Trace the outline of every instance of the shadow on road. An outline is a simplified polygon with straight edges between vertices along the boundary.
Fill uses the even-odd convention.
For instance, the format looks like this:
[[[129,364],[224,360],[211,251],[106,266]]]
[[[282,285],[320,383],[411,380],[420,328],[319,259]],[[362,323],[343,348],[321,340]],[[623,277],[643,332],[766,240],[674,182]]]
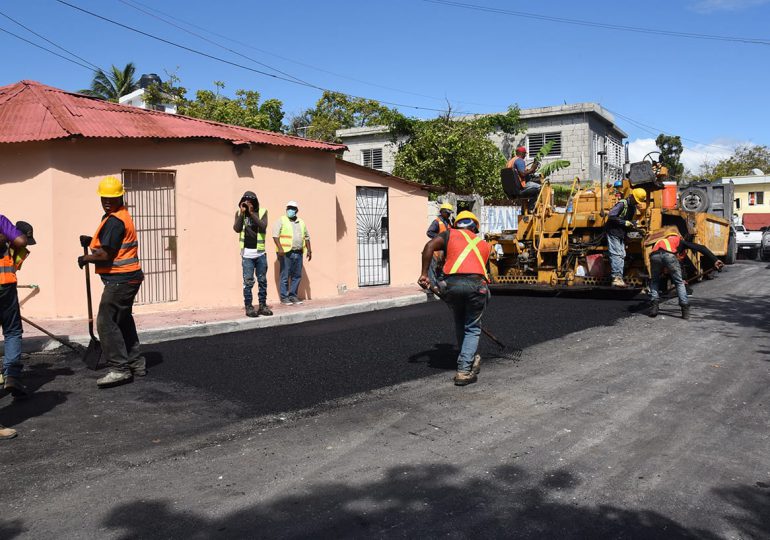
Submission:
[[[586,507],[573,502],[571,492],[581,481],[566,470],[556,470],[534,478],[518,466],[500,466],[481,479],[460,480],[463,471],[458,466],[442,465],[401,466],[388,469],[381,480],[365,484],[329,483],[309,486],[300,493],[250,507],[216,519],[181,511],[169,500],[138,501],[114,507],[101,524],[122,538],[284,538],[437,537],[612,538],[639,539],[664,538],[715,540],[719,536],[707,530],[688,528],[657,512],[629,510],[613,505]],[[769,533],[765,519],[755,513],[763,509],[749,506],[739,526],[748,531]],[[222,495],[244,495],[235,484],[222,484]],[[739,504],[746,502],[740,496],[734,500]]]
[[[68,392],[62,391],[38,391],[44,386],[60,376],[70,376],[75,373],[70,367],[66,366],[55,367],[52,363],[33,363],[24,371],[23,380],[30,394],[26,399],[9,401],[0,410],[0,424],[11,427],[19,424],[30,418],[36,417],[44,414],[67,401]],[[0,398],[5,398],[8,394],[4,389],[0,393]],[[10,400],[10,395],[6,398]],[[0,538],[5,538],[1,534]]]
[[[434,348],[420,352],[410,356],[408,360],[409,363],[426,363],[428,367],[435,369],[446,370],[452,370],[457,369],[457,355],[460,353],[455,345],[446,343],[436,343]]]
[[[713,491],[732,507],[740,510],[739,514],[725,515],[725,520],[742,533],[739,537],[752,538],[770,538],[770,485],[763,482],[758,482],[753,486],[739,486],[718,488]]]
[[[709,310],[709,319],[753,327],[765,333],[770,333],[770,298],[763,297],[741,296],[730,295],[720,298],[700,298],[693,302],[694,308],[698,310]]]
[[[0,520],[0,538],[7,540],[10,540],[20,535],[24,530],[22,521],[18,519],[10,521],[4,521]]]

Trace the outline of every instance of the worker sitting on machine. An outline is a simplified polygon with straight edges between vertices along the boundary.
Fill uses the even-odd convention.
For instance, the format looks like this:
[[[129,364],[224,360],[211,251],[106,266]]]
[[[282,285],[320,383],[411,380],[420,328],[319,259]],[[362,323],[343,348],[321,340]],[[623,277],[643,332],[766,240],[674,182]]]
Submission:
[[[514,184],[509,190],[504,184],[504,189],[509,196],[517,198],[528,198],[528,209],[531,213],[533,209],[541,188],[541,184],[534,174],[540,166],[539,162],[536,158],[528,168],[526,165],[525,159],[527,154],[527,150],[523,145],[516,148],[515,155],[507,162],[506,169],[513,170]],[[505,177],[503,181],[505,185]]]

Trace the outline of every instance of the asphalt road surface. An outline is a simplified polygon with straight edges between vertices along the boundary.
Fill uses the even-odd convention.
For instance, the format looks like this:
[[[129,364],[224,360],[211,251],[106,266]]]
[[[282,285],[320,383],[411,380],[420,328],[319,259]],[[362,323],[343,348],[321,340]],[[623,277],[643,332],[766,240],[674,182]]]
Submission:
[[[148,346],[151,374],[130,385],[99,392],[93,383],[97,376],[69,357],[37,355],[28,362],[28,382],[37,392],[28,402],[0,401],[0,422],[20,429],[19,438],[0,442],[2,465],[0,538],[350,538],[373,537],[652,538],[770,538],[770,266],[746,260],[694,288],[692,321],[680,321],[675,299],[663,304],[659,318],[647,318],[634,300],[514,296],[495,296],[483,322],[519,356],[498,359],[498,347],[484,340],[480,382],[461,389],[451,384],[455,355],[448,308],[436,303],[317,322]]]

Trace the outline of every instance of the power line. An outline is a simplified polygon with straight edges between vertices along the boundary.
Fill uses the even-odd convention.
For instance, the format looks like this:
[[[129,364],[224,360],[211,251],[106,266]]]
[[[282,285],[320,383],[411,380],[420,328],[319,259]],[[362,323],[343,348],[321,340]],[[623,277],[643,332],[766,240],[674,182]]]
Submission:
[[[180,49],[220,62],[252,72],[276,79],[326,92],[335,92],[335,91],[310,83],[301,82],[290,78],[263,71],[235,62],[165,39],[90,11],[70,3],[64,0],[55,0],[56,2],[115,25]],[[397,107],[436,112],[446,112],[442,109],[432,108],[378,100],[380,103]],[[371,99],[342,92],[337,92],[353,98],[362,99]]]
[[[63,51],[75,58],[93,67],[94,70],[101,70],[100,67],[70,51],[36,32],[30,28],[6,14],[7,13],[0,12],[0,16],[2,16],[36,36],[41,39]]]
[[[472,4],[450,0],[423,0],[424,2],[465,9],[544,21],[621,31],[681,38],[731,42],[759,45],[770,45],[770,39],[760,38],[749,38],[733,36],[673,31],[660,29],[630,26],[607,23],[602,23],[588,20],[551,16],[528,12],[510,10]]]
[[[90,72],[94,72],[92,68],[86,65],[72,59],[68,57],[62,55],[52,50],[31,41],[10,31],[0,27],[0,31],[4,32],[12,36],[33,46],[48,52],[67,61],[77,65],[86,69]]]

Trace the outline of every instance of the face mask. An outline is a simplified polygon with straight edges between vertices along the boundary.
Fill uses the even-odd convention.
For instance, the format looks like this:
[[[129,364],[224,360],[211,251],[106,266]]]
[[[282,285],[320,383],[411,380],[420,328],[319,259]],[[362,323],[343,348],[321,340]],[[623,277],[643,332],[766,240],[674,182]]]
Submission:
[[[286,212],[287,217],[292,218],[296,217],[297,213],[297,210],[293,209],[287,209],[287,214]]]

